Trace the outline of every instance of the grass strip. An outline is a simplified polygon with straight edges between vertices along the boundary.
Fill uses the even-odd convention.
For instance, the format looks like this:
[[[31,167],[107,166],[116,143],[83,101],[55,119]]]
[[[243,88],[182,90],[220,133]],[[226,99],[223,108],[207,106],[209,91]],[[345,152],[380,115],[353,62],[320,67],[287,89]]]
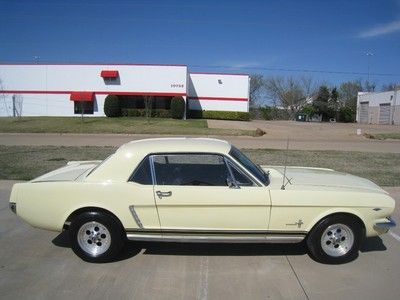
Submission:
[[[46,146],[0,146],[0,179],[30,180],[49,171],[65,165],[67,161],[76,160],[100,160],[105,158],[117,149],[114,147],[68,147]],[[381,153],[338,151],[313,151],[289,150],[288,155],[288,165],[299,166],[332,168],[338,171],[348,173],[367,178],[382,186],[400,186],[400,154],[396,153]],[[253,161],[259,164],[278,165],[283,165],[285,160],[285,150],[260,149],[242,149],[244,153],[250,157]]]
[[[118,118],[96,117],[86,117],[82,120],[78,117],[27,117],[17,118],[5,117],[0,119],[0,132],[5,133],[102,133],[137,134],[166,134],[189,135],[214,135],[237,136],[245,135],[248,136],[256,136],[256,130],[223,129],[213,128],[208,128],[207,121],[200,119],[179,120],[164,118],[154,118],[148,119],[141,117],[124,117]]]

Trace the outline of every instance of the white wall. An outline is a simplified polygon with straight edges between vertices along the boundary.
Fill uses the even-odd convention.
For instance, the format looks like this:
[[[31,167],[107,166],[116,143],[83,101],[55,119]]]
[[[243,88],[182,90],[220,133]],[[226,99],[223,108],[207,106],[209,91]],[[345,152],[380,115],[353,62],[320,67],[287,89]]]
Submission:
[[[360,122],[360,102],[369,102],[369,122],[373,124],[378,124],[379,118],[379,105],[385,103],[391,103],[391,119],[394,125],[400,125],[400,91],[394,92],[396,91],[387,91],[389,92],[370,93],[362,92],[358,93],[356,118],[357,122]]]
[[[190,73],[189,78],[189,88],[188,93],[189,109],[200,110],[210,110],[233,111],[241,111],[248,112],[249,84],[249,75],[232,74]]]
[[[69,99],[72,91],[91,91],[95,93],[94,101],[94,116],[104,116],[103,107],[104,99],[109,93],[132,94],[149,94],[170,96],[177,95],[185,96],[187,87],[187,66],[136,65],[0,65],[0,77],[2,84],[0,94],[0,116],[12,116],[12,95],[16,94],[23,97],[23,108],[22,112],[24,116],[74,116],[74,103]],[[111,85],[100,76],[101,70],[119,70],[119,79]]]
[[[188,92],[189,108],[199,110],[248,111],[249,83],[249,76],[237,74],[215,74],[195,73],[187,74],[187,66],[151,65],[130,65],[108,64],[98,65],[88,64],[84,65],[58,64],[43,65],[39,64],[0,64],[0,77],[2,84],[0,94],[0,116],[12,116],[12,96],[17,95],[23,98],[22,116],[74,116],[74,102],[69,100],[71,92],[82,91],[94,92],[94,116],[104,116],[103,107],[105,97],[109,94],[150,94],[164,96],[182,95],[185,99]],[[120,73],[118,80],[111,84],[105,81],[100,75],[102,70],[116,70]]]
[[[186,80],[187,66],[164,66],[142,65],[0,65],[0,77],[2,80],[4,90],[24,90],[47,91],[76,91],[115,92],[154,93],[165,93],[186,94]],[[102,70],[118,70],[120,81],[116,84],[107,84],[100,75]]]
[[[358,106],[360,102],[368,101],[369,102],[369,106],[379,106],[379,104],[384,103],[391,103],[393,106],[394,95],[394,91],[387,91],[389,92],[371,93],[359,93],[358,96]]]

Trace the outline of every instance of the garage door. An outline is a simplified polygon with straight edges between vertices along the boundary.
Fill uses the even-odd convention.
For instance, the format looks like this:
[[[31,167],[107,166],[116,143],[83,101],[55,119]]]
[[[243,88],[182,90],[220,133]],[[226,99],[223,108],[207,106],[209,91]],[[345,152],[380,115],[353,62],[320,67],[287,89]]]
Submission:
[[[368,123],[369,107],[369,102],[360,102],[359,122],[363,124],[367,124]]]
[[[391,108],[390,103],[381,103],[379,107],[379,124],[390,124],[390,114]]]

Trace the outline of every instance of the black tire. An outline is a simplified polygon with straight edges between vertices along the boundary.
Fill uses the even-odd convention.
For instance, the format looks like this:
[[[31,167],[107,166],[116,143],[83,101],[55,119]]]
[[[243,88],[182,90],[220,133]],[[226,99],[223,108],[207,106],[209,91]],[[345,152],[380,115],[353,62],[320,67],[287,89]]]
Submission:
[[[322,220],[316,225],[314,227],[308,235],[306,241],[310,256],[318,262],[330,264],[340,264],[352,261],[353,260],[358,257],[359,248],[363,239],[364,232],[362,224],[354,217],[347,215],[332,215]],[[351,244],[351,233],[353,237],[353,241]],[[322,246],[325,242],[326,246]],[[347,233],[348,229],[351,232]],[[324,241],[322,239],[324,235]]]
[[[69,228],[69,236],[72,249],[76,255],[87,262],[102,263],[111,261],[116,259],[124,246],[126,239],[124,230],[119,220],[112,215],[102,212],[91,211],[93,212],[85,212],[74,217]],[[98,250],[100,253],[94,253],[89,250],[84,249],[85,246],[94,251]],[[85,241],[87,238],[88,245],[85,245]]]

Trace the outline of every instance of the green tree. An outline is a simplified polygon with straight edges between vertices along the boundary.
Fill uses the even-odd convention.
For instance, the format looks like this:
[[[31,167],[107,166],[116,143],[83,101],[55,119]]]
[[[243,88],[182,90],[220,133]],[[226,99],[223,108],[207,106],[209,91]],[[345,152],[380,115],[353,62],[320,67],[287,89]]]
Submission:
[[[333,87],[331,91],[329,101],[329,106],[331,113],[332,111],[333,116],[330,117],[332,117],[334,116],[337,121],[339,117],[339,112],[341,105],[339,99],[339,94],[336,87]]]
[[[327,120],[332,117],[333,113],[329,103],[331,94],[328,87],[324,85],[323,85],[321,86],[320,86],[318,91],[313,101],[313,105],[316,114],[320,114],[322,115],[322,119],[326,121]]]

